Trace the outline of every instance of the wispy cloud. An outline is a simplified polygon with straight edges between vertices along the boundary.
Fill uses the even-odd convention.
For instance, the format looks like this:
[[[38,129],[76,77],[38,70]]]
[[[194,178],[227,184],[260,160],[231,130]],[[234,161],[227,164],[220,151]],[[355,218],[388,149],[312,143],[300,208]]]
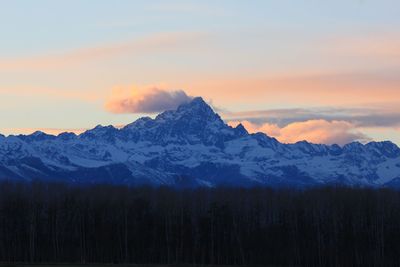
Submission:
[[[364,35],[343,36],[330,38],[327,43],[326,50],[336,56],[341,56],[350,58],[354,61],[357,57],[364,60],[370,60],[379,61],[385,65],[394,63],[399,65],[400,61],[400,33],[387,33],[379,33]]]
[[[164,111],[176,109],[181,104],[189,102],[192,98],[186,94],[183,90],[167,90],[156,88],[149,88],[144,90],[136,89],[115,88],[105,104],[106,110],[113,113],[156,113]]]
[[[291,143],[303,140],[305,140],[315,143],[326,143],[330,144],[334,143],[343,144],[353,141],[367,141],[369,139],[366,133],[379,131],[379,129],[394,130],[400,128],[400,108],[396,105],[371,105],[367,108],[359,107],[360,108],[350,107],[334,108],[330,107],[310,108],[297,108],[279,109],[232,112],[225,111],[222,115],[225,120],[234,125],[240,122],[244,124],[251,132],[263,132],[278,139],[283,142]]]
[[[293,143],[306,140],[306,141],[314,143],[333,144],[338,144],[343,145],[353,141],[364,141],[369,140],[367,136],[355,129],[354,125],[348,122],[344,121],[309,120],[308,121],[296,122],[291,123],[283,127],[279,127],[278,125],[266,123],[262,124],[257,124],[247,121],[240,121],[248,131],[252,133],[259,132],[263,132],[270,136],[277,138],[280,141],[284,143]],[[232,121],[228,123],[233,126],[237,125],[239,121]]]
[[[222,99],[228,95],[230,101],[239,104],[252,103],[256,104],[261,103],[268,105],[269,104],[313,106],[322,105],[330,106],[345,105],[364,105],[372,103],[395,103],[400,105],[400,78],[396,71],[375,70],[377,71],[347,73],[331,72],[321,73],[312,71],[305,73],[298,72],[277,74],[268,74],[251,77],[244,75],[240,75],[223,78],[219,77],[205,77],[185,84],[190,84],[190,92],[200,92],[214,99]]]
[[[141,55],[144,53],[151,53],[165,49],[179,49],[184,44],[195,42],[199,37],[205,35],[201,33],[175,32],[169,33],[160,33],[145,37],[139,37],[135,39],[122,42],[77,49],[71,51],[50,53],[35,56],[15,58],[4,58],[0,59],[0,70],[7,71],[34,70],[47,70],[57,68],[63,68],[76,66],[84,63],[122,56],[128,54],[137,55]]]
[[[88,102],[96,101],[102,98],[102,95],[98,93],[94,93],[90,91],[78,90],[73,89],[69,90],[56,88],[52,88],[33,86],[14,86],[12,87],[0,87],[0,93],[3,97],[8,95],[21,97],[40,98],[48,98],[65,100],[67,99],[76,100],[80,100]]]
[[[314,108],[295,108],[281,109],[259,110],[251,111],[233,112],[225,111],[221,114],[227,121],[231,120],[235,121],[246,120],[257,124],[268,123],[276,124],[282,127],[294,122],[313,120],[340,121],[346,121],[352,124],[356,127],[400,127],[400,109],[397,105],[379,106],[374,107],[371,104],[371,107],[365,108],[351,108],[347,107],[339,108],[326,107]]]

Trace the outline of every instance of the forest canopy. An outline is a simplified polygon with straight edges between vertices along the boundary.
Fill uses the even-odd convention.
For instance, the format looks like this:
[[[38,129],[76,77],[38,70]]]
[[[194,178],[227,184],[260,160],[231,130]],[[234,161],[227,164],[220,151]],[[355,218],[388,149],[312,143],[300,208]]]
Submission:
[[[101,185],[82,187],[59,184],[2,182],[0,186],[0,263],[126,263],[252,265],[306,265],[311,266],[400,265],[400,192],[387,189],[368,189],[337,187],[316,188],[303,190],[252,188],[181,189]]]

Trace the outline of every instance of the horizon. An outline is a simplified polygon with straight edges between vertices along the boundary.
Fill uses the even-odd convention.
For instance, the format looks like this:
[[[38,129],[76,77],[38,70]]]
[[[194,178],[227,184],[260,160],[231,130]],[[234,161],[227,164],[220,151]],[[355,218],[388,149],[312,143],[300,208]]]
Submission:
[[[30,3],[18,1],[4,3],[0,12],[0,31],[3,40],[0,44],[0,133],[7,135],[28,134],[37,131],[48,133],[81,132],[92,128],[96,125],[125,125],[143,116],[151,116],[176,107],[194,96],[202,96],[229,125],[243,124],[250,133],[262,132],[284,143],[293,143],[304,140],[324,144],[379,141],[389,140],[400,146],[400,18],[397,13],[400,3],[393,1],[337,1],[330,3],[275,1],[255,1],[250,4],[237,1],[177,1],[144,3],[139,1],[119,1],[117,5],[106,1],[57,1],[41,0]]]
[[[57,137],[63,134],[73,134],[76,136],[78,136],[85,133],[85,132],[93,130],[99,127],[112,127],[115,129],[120,130],[124,128],[130,124],[122,125],[105,125],[99,124],[92,128],[83,129],[80,131],[63,131],[59,132],[61,129],[52,129],[56,132],[51,132],[52,128],[47,131],[47,129],[38,129],[33,132],[29,133],[24,133],[4,135],[5,137],[10,137],[14,136],[17,137],[20,135],[24,136],[28,136],[42,133],[50,136]],[[380,142],[392,142],[389,140],[380,141],[376,141],[370,140],[365,142],[353,141],[349,143],[339,144],[335,143],[329,144],[315,143],[309,142],[306,140],[300,140],[293,143],[286,143],[278,141],[283,144],[294,144],[304,142],[306,142],[317,145],[325,145],[329,146],[336,145],[340,146],[342,148],[346,145],[353,143],[361,143],[365,145],[369,143]],[[219,115],[217,111],[213,108],[211,104],[206,102],[201,96],[196,96],[191,99],[190,102],[180,104],[179,106],[191,103],[194,99],[201,99],[207,105],[212,109],[215,114]],[[236,124],[230,124],[224,120],[223,120],[225,124],[235,129],[238,125],[242,125],[250,134],[257,133],[267,134],[263,132],[252,132],[254,133],[249,132],[245,125],[240,122]],[[176,111],[176,109],[170,109],[172,110],[167,110],[159,113],[150,118],[153,120],[162,113],[169,111]],[[139,117],[130,123],[133,123],[145,117]],[[1,132],[0,135],[3,135]]]

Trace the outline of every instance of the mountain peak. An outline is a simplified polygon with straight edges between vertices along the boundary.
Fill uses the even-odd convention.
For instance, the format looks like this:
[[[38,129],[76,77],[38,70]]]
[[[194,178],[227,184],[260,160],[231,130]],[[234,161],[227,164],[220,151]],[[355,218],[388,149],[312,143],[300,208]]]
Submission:
[[[202,97],[195,97],[188,103],[181,104],[178,108],[177,111],[189,110],[193,110],[206,112],[210,113],[209,112],[215,113],[214,112],[210,106],[210,105],[206,103]]]
[[[38,136],[41,136],[48,135],[42,131],[35,131],[35,132],[30,135],[32,136],[36,136],[34,137]]]
[[[179,144],[187,143],[190,144],[200,143],[208,145],[218,145],[222,146],[223,140],[226,140],[246,135],[246,132],[241,129],[234,130],[230,126],[226,125],[219,115],[200,97],[195,97],[188,103],[183,103],[175,110],[168,110],[158,115],[153,119],[150,118],[140,119],[130,124],[123,128],[131,140],[145,140],[160,144],[174,143]]]
[[[211,122],[217,120],[221,120],[218,114],[216,114],[210,106],[200,97],[195,97],[188,103],[184,103],[179,106],[176,110],[168,110],[156,116],[155,121],[159,122],[164,121],[171,121],[182,120],[186,123],[187,122],[202,121],[206,121]]]
[[[235,133],[236,131],[239,135],[244,136],[248,135],[248,131],[246,129],[243,125],[244,124],[240,123],[233,129],[235,129]]]
[[[205,105],[209,106],[208,105],[204,100],[202,97],[195,97],[188,103],[191,105]]]

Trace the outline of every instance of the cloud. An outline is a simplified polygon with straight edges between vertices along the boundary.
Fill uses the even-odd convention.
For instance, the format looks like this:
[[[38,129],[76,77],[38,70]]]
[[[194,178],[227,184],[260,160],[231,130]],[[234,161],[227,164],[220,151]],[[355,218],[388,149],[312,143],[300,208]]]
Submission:
[[[400,128],[400,109],[398,105],[391,103],[379,104],[371,104],[367,107],[352,107],[344,106],[332,107],[328,106],[322,107],[298,108],[255,110],[235,112],[225,111],[220,115],[233,126],[241,121],[250,132],[263,132],[285,143],[292,143],[304,140],[315,143],[324,143],[328,144],[337,143],[342,145],[354,141],[359,141],[364,142],[372,140],[391,140],[398,143],[397,133]],[[382,135],[383,131],[387,135]]]
[[[400,127],[400,108],[396,105],[387,104],[383,106],[380,105],[367,107],[341,107],[334,108],[332,107],[306,108],[298,108],[276,109],[261,110],[234,112],[224,111],[222,115],[227,121],[237,121],[246,120],[256,124],[264,124],[262,123],[276,124],[282,127],[294,122],[313,120],[340,121],[345,121],[350,123],[357,127]]]
[[[169,33],[160,33],[121,42],[76,49],[62,52],[49,53],[27,57],[5,58],[0,58],[0,70],[4,71],[49,70],[78,66],[84,63],[128,55],[141,56],[144,54],[151,54],[160,51],[175,49],[176,50],[182,49],[186,45],[195,43],[206,36],[202,33],[178,32],[171,32]]]
[[[280,74],[275,73],[260,75],[256,73],[252,76],[244,74],[240,74],[229,76],[214,76],[195,78],[185,81],[188,77],[182,77],[180,83],[172,84],[175,86],[184,86],[191,89],[194,93],[202,92],[202,94],[216,100],[225,98],[229,95],[229,101],[238,104],[243,104],[251,102],[258,105],[263,104],[275,105],[279,102],[280,106],[292,106],[296,105],[307,106],[314,106],[318,105],[331,106],[341,106],[345,105],[352,106],[368,105],[372,103],[380,103],[386,104],[390,103],[400,105],[400,79],[398,74],[399,68],[389,70],[385,69],[366,71],[342,72],[330,71],[322,72],[310,70],[303,73],[294,71]]]
[[[365,141],[369,140],[365,135],[357,131],[351,123],[344,121],[309,120],[308,121],[296,122],[291,123],[283,127],[279,127],[278,125],[266,123],[262,124],[257,124],[247,121],[240,121],[248,131],[252,133],[259,132],[263,132],[270,136],[277,138],[280,142],[287,143],[293,143],[305,140],[312,143],[337,144],[343,145],[355,141]],[[232,121],[228,123],[233,126],[237,125],[239,121]]]
[[[112,94],[106,102],[105,107],[107,111],[118,114],[123,113],[158,113],[167,110],[174,110],[181,104],[189,102],[193,97],[187,95],[183,90],[169,90],[169,91],[157,88],[151,88],[144,90],[128,90],[121,88],[115,88],[112,93]]]
[[[358,57],[359,58],[377,61],[385,64],[392,63],[399,64],[400,48],[400,37],[398,33],[389,33],[375,33],[371,35],[345,36],[335,37],[328,40],[329,45],[325,48],[336,56],[350,57],[353,60]]]
[[[13,86],[11,87],[0,87],[0,93],[3,97],[6,96],[29,97],[30,99],[35,98],[40,98],[44,99],[49,98],[53,99],[70,100],[78,100],[88,102],[93,102],[97,101],[101,99],[102,95],[98,93],[94,93],[90,91],[79,90],[73,89],[64,89],[47,87],[31,86]]]

